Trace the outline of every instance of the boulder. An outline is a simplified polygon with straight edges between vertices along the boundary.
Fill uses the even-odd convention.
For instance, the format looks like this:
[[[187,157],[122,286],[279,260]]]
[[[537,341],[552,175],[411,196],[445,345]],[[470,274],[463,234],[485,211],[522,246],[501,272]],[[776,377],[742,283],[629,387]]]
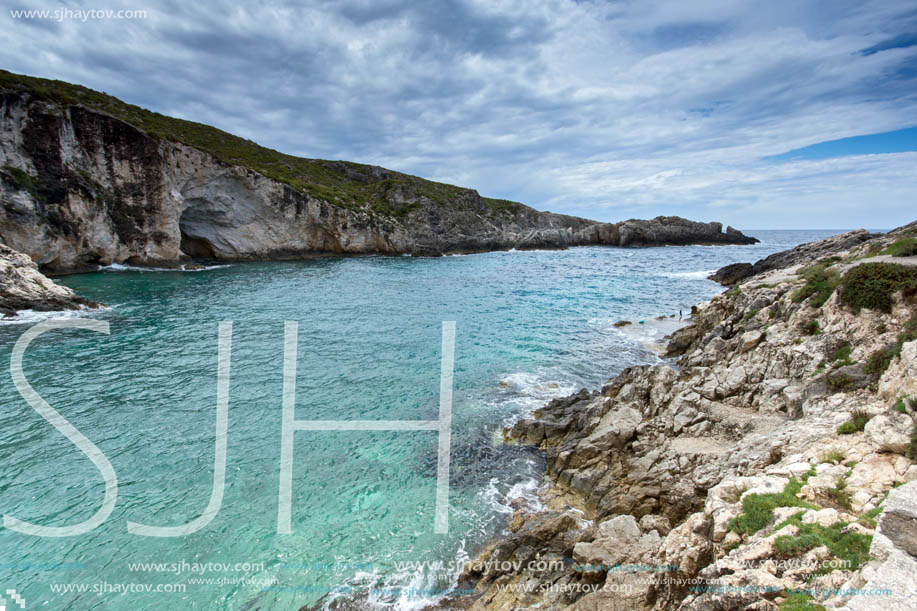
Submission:
[[[726,286],[731,286],[736,284],[754,274],[752,263],[735,263],[720,268],[713,274],[707,277],[708,279],[719,283]]]
[[[892,461],[888,455],[874,455],[858,463],[854,467],[851,474],[847,479],[848,489],[861,489],[873,494],[879,494],[892,487],[899,477]]]
[[[910,443],[910,439],[914,424],[912,420],[908,415],[896,412],[872,417],[864,428],[865,438],[880,451],[902,454],[906,452]]]
[[[660,535],[665,536],[671,529],[671,524],[669,519],[663,516],[654,514],[647,514],[640,519],[639,526],[642,532],[657,531]]]
[[[621,449],[633,436],[642,419],[642,413],[631,407],[623,406],[617,409],[611,410],[603,416],[598,424],[585,442],[602,450],[613,449]]]
[[[641,539],[641,530],[635,518],[630,515],[623,515],[604,521],[598,526],[596,538],[590,542],[577,542],[573,549],[573,559],[581,564],[602,565],[610,566],[617,563],[632,554],[631,548]]]
[[[839,515],[838,511],[832,508],[827,508],[820,510],[809,510],[803,515],[801,520],[805,524],[816,524],[825,527],[831,526],[831,525],[839,521]]]
[[[758,330],[754,330],[744,333],[741,338],[740,352],[747,352],[757,346],[764,338],[762,331]]]

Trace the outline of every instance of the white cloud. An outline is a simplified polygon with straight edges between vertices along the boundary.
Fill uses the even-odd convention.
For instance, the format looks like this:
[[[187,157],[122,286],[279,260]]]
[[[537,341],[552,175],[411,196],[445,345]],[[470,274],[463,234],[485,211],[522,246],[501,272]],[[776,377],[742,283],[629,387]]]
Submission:
[[[603,219],[671,213],[751,227],[889,226],[910,220],[917,187],[911,154],[854,157],[816,162],[772,163],[761,158],[820,141],[911,126],[917,111],[913,47],[863,55],[858,51],[917,27],[917,13],[907,1],[821,3],[730,1],[587,2],[519,0],[427,3],[348,1],[291,5],[269,1],[255,10],[228,3],[147,3],[148,20],[34,23],[8,18],[0,21],[7,69],[82,83],[165,113],[205,122],[290,153],[368,162],[478,188],[484,194],[521,200],[539,207]]]

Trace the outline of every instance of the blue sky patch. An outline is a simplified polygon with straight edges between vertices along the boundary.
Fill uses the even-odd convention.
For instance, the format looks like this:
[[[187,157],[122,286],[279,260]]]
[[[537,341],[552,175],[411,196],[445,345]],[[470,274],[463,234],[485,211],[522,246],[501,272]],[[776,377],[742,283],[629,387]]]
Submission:
[[[781,154],[768,157],[766,159],[776,161],[805,160],[823,159],[857,155],[897,153],[917,151],[917,126],[903,129],[880,133],[862,135],[817,143],[809,146],[791,150]]]

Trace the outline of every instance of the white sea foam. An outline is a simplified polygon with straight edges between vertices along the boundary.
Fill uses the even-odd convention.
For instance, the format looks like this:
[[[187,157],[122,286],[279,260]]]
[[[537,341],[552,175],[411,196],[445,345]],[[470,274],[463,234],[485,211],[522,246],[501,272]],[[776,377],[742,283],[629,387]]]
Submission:
[[[499,481],[496,477],[491,479],[486,488],[479,493],[496,512],[504,514],[512,514],[515,510],[510,503],[515,499],[522,498],[525,502],[525,507],[534,512],[541,511],[544,507],[538,495],[539,483],[535,478],[530,478],[512,485],[504,492],[500,492]]]
[[[17,311],[15,316],[11,317],[0,318],[0,326],[14,325],[33,324],[46,320],[53,319],[65,319],[85,317],[90,317],[111,309],[116,306],[104,306],[100,308],[89,308],[85,306],[80,306],[80,308],[72,310],[49,311],[23,310]]]
[[[98,271],[115,272],[127,271],[148,272],[194,272],[205,271],[228,267],[232,264],[224,264],[204,266],[194,266],[190,268],[184,264],[178,267],[171,268],[155,267],[148,267],[113,263],[106,266],[98,266]]]
[[[395,572],[385,576],[376,569],[371,572],[358,572],[350,582],[357,590],[366,592],[366,602],[374,609],[392,609],[396,611],[418,611],[445,599],[444,595],[434,596],[419,596],[415,597],[390,595],[386,597],[378,592],[387,588],[398,589],[435,590],[433,589],[450,590],[457,586],[460,570],[450,575],[448,585],[441,583],[444,572],[450,563],[444,561],[442,571],[433,572],[421,570]],[[466,541],[464,538],[460,541],[452,567],[463,567],[469,556],[465,549]],[[346,599],[353,597],[346,594],[339,597]],[[328,608],[331,600],[323,607]],[[373,592],[371,586],[378,590]],[[383,585],[379,585],[381,577]]]
[[[523,253],[527,254],[536,253],[544,253],[563,254],[565,251],[561,249],[553,248],[524,248],[520,250],[514,248],[510,248],[510,249],[497,252],[510,253]]]
[[[670,278],[699,279],[705,279],[716,271],[714,268],[710,270],[704,270],[684,272],[662,272],[657,275]]]
[[[529,372],[518,372],[506,375],[500,381],[500,387],[515,394],[525,402],[532,400],[539,402],[544,402],[551,399],[569,395],[576,390],[573,383],[552,379],[549,374]]]
[[[507,415],[501,424],[501,429],[513,426],[518,419],[527,415],[554,399],[567,396],[575,392],[576,388],[573,383],[558,380],[542,374],[527,372],[517,372],[505,376],[500,380],[499,385],[504,394],[494,402],[507,411]]]
[[[671,316],[667,316],[661,319],[653,318],[642,319],[643,323],[638,320],[630,320],[631,324],[620,327],[617,327],[607,318],[589,320],[590,325],[596,326],[604,331],[610,331],[639,345],[645,350],[654,354],[660,353],[664,347],[664,339],[680,328],[690,323],[688,318],[679,319]]]
[[[495,434],[495,438],[499,439],[499,430],[512,427],[516,421],[548,403],[554,399],[567,396],[576,391],[576,385],[567,381],[559,380],[549,372],[516,372],[504,376],[498,384],[503,393],[493,402],[508,412]]]

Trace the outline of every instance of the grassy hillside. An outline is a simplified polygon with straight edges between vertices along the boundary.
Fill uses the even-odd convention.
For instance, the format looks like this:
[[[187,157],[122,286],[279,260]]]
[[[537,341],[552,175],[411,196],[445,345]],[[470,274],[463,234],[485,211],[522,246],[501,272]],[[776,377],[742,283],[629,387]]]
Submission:
[[[377,213],[397,215],[407,213],[411,208],[393,209],[385,195],[389,190],[399,187],[417,195],[423,195],[442,206],[459,206],[462,194],[467,194],[467,189],[392,171],[375,172],[371,166],[344,161],[331,161],[301,158],[281,153],[207,125],[165,116],[125,102],[106,94],[76,84],[27,76],[0,70],[0,89],[26,91],[34,97],[67,105],[79,105],[111,115],[134,126],[155,138],[182,143],[210,153],[225,163],[247,167],[304,193],[324,199],[339,206],[354,209],[367,207]],[[523,208],[522,204],[505,200],[482,198],[486,207],[493,214],[510,213]]]

